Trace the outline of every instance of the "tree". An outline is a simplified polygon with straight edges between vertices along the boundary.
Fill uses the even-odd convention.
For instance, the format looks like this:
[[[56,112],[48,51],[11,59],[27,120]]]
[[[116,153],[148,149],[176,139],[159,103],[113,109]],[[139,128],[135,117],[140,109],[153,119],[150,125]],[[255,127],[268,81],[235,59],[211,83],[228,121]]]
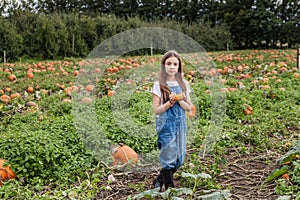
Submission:
[[[279,18],[281,23],[279,24],[280,28],[279,32],[279,36],[281,43],[288,43],[288,47],[290,48],[295,44],[299,44],[300,42],[299,34],[300,30],[300,2],[297,0],[283,0],[282,3],[277,5],[277,9],[276,9],[278,17]]]
[[[273,6],[271,1],[267,0],[259,0],[261,1],[256,1],[249,11],[248,12],[249,26],[246,28],[250,31],[248,35],[250,48],[263,47],[269,48],[269,47],[272,42],[272,40],[276,40],[276,38],[272,37],[274,32],[277,31],[278,22],[273,12],[272,13],[272,8]]]
[[[254,0],[240,0],[236,1],[232,0],[226,0],[225,2],[221,4],[220,8],[224,14],[224,18],[221,23],[223,23],[227,24],[230,28],[230,32],[232,36],[233,43],[235,44],[234,48],[238,48],[239,49],[244,48],[248,48],[250,43],[251,31],[248,27],[250,20],[251,15],[246,14],[250,12],[252,7],[254,3]]]
[[[0,10],[1,16],[7,15],[6,14],[5,10],[7,5],[7,1],[1,1],[0,4]]]
[[[47,13],[45,14],[54,13],[70,13],[75,12],[79,13],[81,11],[81,7],[85,7],[83,6],[87,4],[85,4],[81,1],[75,0],[37,0],[36,7],[39,13]]]
[[[81,21],[81,20],[78,14],[65,14],[63,20],[67,30],[68,34],[68,44],[66,48],[66,54],[69,56],[79,57],[83,57],[87,55],[90,50],[89,51],[88,45],[87,45],[82,37],[83,32],[84,30],[80,27]]]
[[[138,13],[138,15],[143,19],[147,21],[152,21],[156,19],[160,14],[158,13],[162,12],[160,10],[160,2],[157,0],[139,0],[137,1],[139,6]]]
[[[138,5],[136,0],[123,0],[119,2],[118,6],[118,10],[115,14],[120,17],[125,17],[125,19],[128,19],[129,17],[133,17],[137,15]]]
[[[17,60],[20,55],[22,51],[22,38],[18,33],[15,26],[12,24],[7,20],[4,17],[0,16],[0,25],[1,23],[0,30],[0,57],[2,56],[4,51],[6,51],[7,59],[10,60]]]

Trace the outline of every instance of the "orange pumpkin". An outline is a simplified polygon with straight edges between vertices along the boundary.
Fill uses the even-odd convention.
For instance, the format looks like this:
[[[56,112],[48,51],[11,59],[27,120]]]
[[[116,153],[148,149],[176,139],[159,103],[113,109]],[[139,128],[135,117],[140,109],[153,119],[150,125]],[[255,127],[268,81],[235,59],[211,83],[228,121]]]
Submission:
[[[9,80],[12,81],[16,80],[16,76],[14,74],[10,74],[9,76]]]
[[[182,100],[184,97],[185,96],[181,93],[180,93],[176,95],[174,100],[177,101]]]
[[[289,178],[290,178],[288,173],[286,173],[281,176],[283,179],[289,180]]]
[[[2,101],[2,102],[7,103],[10,101],[10,96],[6,95],[2,95],[0,98]]]
[[[30,72],[27,72],[27,78],[33,78],[34,76],[34,74]]]
[[[32,93],[34,92],[34,88],[32,87],[28,87],[27,90],[27,92]]]
[[[93,99],[88,97],[84,97],[81,101],[82,103],[87,104],[91,103],[93,100]]]
[[[65,87],[65,85],[63,84],[56,83],[56,85],[58,88],[63,90]]]
[[[86,91],[91,92],[94,88],[94,86],[92,85],[87,85],[86,87]]]
[[[107,96],[113,96],[115,93],[115,91],[113,90],[108,90],[107,92]]]
[[[253,108],[250,106],[246,104],[242,105],[244,106],[243,113],[246,115],[252,115],[253,113]]]
[[[8,165],[4,166],[4,163],[7,161],[3,159],[0,159],[0,185],[2,185],[2,182],[7,180],[10,179],[15,179],[16,177],[16,175]]]
[[[113,165],[121,164],[125,164],[129,163],[131,166],[136,163],[137,163],[138,159],[138,155],[133,149],[128,146],[124,144],[120,143],[121,144],[116,144],[111,146],[111,154],[113,158]]]
[[[72,93],[73,89],[72,87],[67,87],[65,90],[66,93],[68,94]]]
[[[119,68],[119,70],[121,70],[125,69],[124,65],[120,65]]]
[[[70,87],[72,87],[72,91],[77,92],[79,92],[79,87],[74,85],[72,86]]]
[[[96,68],[94,69],[96,73],[101,73],[101,69],[100,68]]]
[[[17,99],[21,98],[21,95],[18,93],[14,93],[10,95],[10,98],[13,99]]]
[[[5,92],[8,93],[12,90],[10,89],[12,88],[8,87],[6,89],[5,87]]]
[[[130,65],[126,65],[125,68],[129,70],[130,69],[133,67]]]
[[[79,71],[77,70],[76,70],[73,72],[74,76],[78,76],[79,75]]]
[[[79,71],[79,73],[85,73],[87,71],[85,69],[81,68]]]
[[[117,67],[113,67],[112,70],[112,72],[118,72],[119,70],[119,68]]]

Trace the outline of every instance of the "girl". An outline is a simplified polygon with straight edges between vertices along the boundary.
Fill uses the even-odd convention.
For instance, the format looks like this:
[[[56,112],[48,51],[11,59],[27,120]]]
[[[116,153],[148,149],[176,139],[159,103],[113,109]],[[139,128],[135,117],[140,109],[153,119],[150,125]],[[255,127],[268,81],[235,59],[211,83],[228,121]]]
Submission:
[[[182,65],[181,60],[177,52],[172,50],[165,53],[162,58],[159,76],[159,80],[155,82],[152,89],[154,112],[156,115],[156,130],[158,134],[158,147],[160,151],[160,156],[159,156],[162,168],[159,175],[153,182],[153,187],[155,188],[165,186],[166,191],[169,187],[174,187],[173,176],[176,171],[183,163],[185,157],[186,145],[186,116],[185,112],[190,112],[192,108],[192,104],[189,95],[191,90],[187,81],[182,78]]]

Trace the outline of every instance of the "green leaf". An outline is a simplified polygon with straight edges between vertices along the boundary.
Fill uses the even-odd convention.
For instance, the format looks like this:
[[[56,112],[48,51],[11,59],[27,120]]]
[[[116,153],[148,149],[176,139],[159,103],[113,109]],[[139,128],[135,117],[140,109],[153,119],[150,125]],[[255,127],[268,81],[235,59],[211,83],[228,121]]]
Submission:
[[[298,146],[295,147],[295,148],[289,151],[283,156],[279,159],[278,158],[277,163],[282,164],[286,162],[290,162],[294,159],[295,155],[300,154],[300,147]]]
[[[200,199],[205,200],[223,200],[230,199],[231,194],[229,190],[223,190],[221,191],[217,191],[210,194],[203,195],[199,197]]]
[[[194,174],[182,172],[182,177],[186,178],[187,177],[191,177],[195,179],[202,178],[207,179],[207,178],[211,179],[212,177],[208,174],[204,173]]]
[[[164,199],[169,199],[167,198],[171,195],[169,194],[172,193],[172,190],[176,189],[174,188],[167,188],[169,189],[165,191],[161,193],[160,192],[160,196]]]
[[[183,194],[190,195],[194,194],[193,193],[193,191],[189,188],[174,188],[176,191],[177,196],[179,196]]]
[[[288,171],[289,167],[289,166],[286,165],[284,166],[279,169],[274,170],[267,178],[266,181],[268,182],[284,174]]]
[[[76,191],[71,191],[68,193],[68,197],[71,199],[75,199],[79,196],[78,195]]]
[[[171,196],[175,197],[176,196],[180,196],[184,194],[187,195],[192,195],[193,193],[193,191],[189,188],[167,188],[169,189],[165,191],[161,193],[160,194],[160,195],[163,199],[167,199]]]
[[[151,198],[158,197],[160,195],[159,190],[160,192],[160,187],[150,190],[147,190],[134,196],[133,199],[141,199],[145,197],[149,197]]]
[[[185,200],[183,198],[177,197],[171,197],[171,200]]]
[[[280,196],[275,200],[290,200],[291,198],[291,196],[284,195],[286,196]]]

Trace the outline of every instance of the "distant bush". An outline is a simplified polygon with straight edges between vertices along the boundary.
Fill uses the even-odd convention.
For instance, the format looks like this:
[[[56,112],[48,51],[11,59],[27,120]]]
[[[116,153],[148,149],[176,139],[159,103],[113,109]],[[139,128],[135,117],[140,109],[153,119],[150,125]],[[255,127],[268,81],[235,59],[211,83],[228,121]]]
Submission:
[[[105,40],[121,32],[132,29],[144,27],[159,27],[171,29],[183,33],[192,38],[205,48],[207,51],[222,50],[226,49],[227,44],[231,44],[229,30],[224,26],[217,26],[213,27],[208,23],[193,23],[189,24],[185,22],[178,22],[174,20],[157,20],[154,22],[146,22],[137,17],[127,18],[128,19],[119,18],[113,15],[106,15],[93,17],[76,14],[56,14],[46,15],[28,12],[25,12],[20,15],[15,14],[9,18],[0,17],[1,25],[0,30],[0,54],[3,55],[3,51],[6,50],[8,59],[14,61],[20,58],[24,58],[28,59],[32,58],[41,60],[50,59],[59,59],[67,57],[85,57],[98,45]],[[129,53],[131,56],[150,53],[147,50],[144,49]]]

